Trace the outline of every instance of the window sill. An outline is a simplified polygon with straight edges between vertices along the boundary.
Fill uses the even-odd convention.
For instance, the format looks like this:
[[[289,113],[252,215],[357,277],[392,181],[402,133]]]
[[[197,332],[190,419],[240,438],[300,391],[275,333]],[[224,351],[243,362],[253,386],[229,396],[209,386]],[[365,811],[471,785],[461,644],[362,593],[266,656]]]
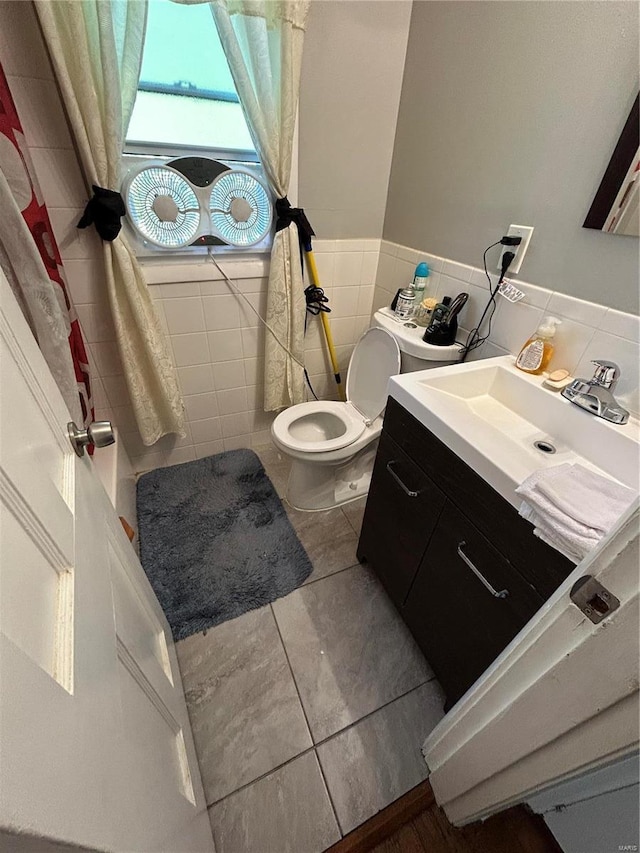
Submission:
[[[181,259],[139,259],[148,285],[187,282],[225,280],[220,272],[208,258],[200,256],[189,260]],[[216,257],[216,260],[232,280],[267,277],[269,273],[270,252],[260,253],[245,253],[241,255]]]

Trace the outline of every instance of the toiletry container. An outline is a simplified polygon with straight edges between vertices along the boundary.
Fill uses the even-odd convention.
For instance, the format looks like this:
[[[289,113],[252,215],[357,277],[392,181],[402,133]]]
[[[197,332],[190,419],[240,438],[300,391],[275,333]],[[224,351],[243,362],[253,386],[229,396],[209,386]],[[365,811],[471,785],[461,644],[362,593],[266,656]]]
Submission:
[[[544,319],[532,337],[527,340],[516,359],[516,367],[525,372],[536,375],[543,373],[550,361],[554,351],[553,340],[557,327],[562,321],[555,317],[549,316]]]
[[[436,298],[425,296],[419,304],[416,302],[416,306],[414,311],[413,320],[417,325],[426,328],[431,322],[433,312],[438,303]]]
[[[416,309],[420,304],[427,295],[428,280],[430,273],[429,267],[426,262],[422,262],[417,265],[415,270],[413,282],[413,287],[415,291],[415,303]]]
[[[405,322],[411,318],[414,310],[415,296],[415,291],[412,284],[399,292],[394,313],[395,317],[398,322]]]

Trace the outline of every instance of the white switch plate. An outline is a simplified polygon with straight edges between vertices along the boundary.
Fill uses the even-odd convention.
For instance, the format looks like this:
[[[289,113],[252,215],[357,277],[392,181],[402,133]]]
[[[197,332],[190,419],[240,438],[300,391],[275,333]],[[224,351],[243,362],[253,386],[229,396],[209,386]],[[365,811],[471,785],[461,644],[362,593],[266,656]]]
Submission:
[[[502,258],[505,251],[511,251],[515,252],[515,257],[508,270],[508,274],[517,274],[520,269],[531,239],[534,228],[533,226],[524,226],[512,224],[506,233],[507,236],[518,236],[522,238],[522,242],[517,247],[503,246],[497,266],[499,272],[502,268]]]

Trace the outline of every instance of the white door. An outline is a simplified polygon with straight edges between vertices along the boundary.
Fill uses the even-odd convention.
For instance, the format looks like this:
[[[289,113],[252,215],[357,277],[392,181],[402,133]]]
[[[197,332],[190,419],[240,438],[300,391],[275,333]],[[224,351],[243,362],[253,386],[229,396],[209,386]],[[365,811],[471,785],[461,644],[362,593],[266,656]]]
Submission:
[[[65,430],[69,417],[61,396],[0,270],[0,522],[0,832],[23,833],[39,838],[104,850],[133,851],[212,851],[213,845],[172,638],[168,624],[89,459],[75,456]]]

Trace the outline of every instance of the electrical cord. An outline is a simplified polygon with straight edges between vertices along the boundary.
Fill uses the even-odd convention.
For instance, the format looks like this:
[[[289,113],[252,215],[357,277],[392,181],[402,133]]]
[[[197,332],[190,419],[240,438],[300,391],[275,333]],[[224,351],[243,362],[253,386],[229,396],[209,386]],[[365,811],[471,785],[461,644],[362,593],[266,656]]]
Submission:
[[[501,284],[508,269],[515,257],[515,253],[511,251],[503,252],[500,275],[494,287],[487,268],[487,253],[497,245],[518,246],[521,241],[521,237],[513,237],[505,236],[485,249],[483,255],[483,268],[489,284],[489,300],[476,326],[469,334],[465,345],[462,351],[461,361],[465,361],[469,353],[483,345],[490,336],[493,317],[497,308],[496,296]],[[488,313],[488,327],[485,335],[480,336],[480,331]]]
[[[312,394],[316,400],[318,400],[309,378],[307,370],[303,362],[293,354],[290,350],[278,336],[274,330],[261,315],[244,293],[240,289],[219,264],[215,258],[210,247],[207,252],[208,257],[223,277],[227,284],[237,295],[241,297],[265,327],[271,334],[275,340],[302,369],[307,383]],[[305,315],[305,332],[306,330],[306,313]]]

